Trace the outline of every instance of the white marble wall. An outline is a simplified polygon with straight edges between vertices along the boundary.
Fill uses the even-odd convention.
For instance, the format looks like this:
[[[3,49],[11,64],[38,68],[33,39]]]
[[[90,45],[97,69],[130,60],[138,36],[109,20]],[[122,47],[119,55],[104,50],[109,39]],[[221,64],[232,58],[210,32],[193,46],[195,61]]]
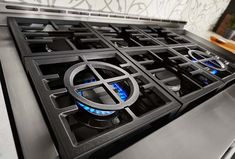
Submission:
[[[41,4],[51,6],[56,6],[73,8],[111,12],[130,14],[134,14],[151,17],[166,19],[184,20],[188,22],[186,29],[199,35],[203,37],[207,38],[209,29],[210,30],[227,6],[231,0],[4,0],[7,1],[25,3]]]

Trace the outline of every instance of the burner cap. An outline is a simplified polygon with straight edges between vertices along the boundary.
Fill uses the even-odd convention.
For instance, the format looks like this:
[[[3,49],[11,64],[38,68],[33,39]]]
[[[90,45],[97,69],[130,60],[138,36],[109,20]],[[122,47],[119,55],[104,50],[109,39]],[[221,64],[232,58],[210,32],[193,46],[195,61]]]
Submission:
[[[91,128],[98,129],[103,130],[101,129],[106,129],[117,125],[120,124],[119,113],[116,113],[112,114],[113,115],[103,117],[97,116],[96,116],[83,115],[76,117],[79,118],[78,120],[80,123],[85,125]]]
[[[133,104],[137,99],[139,95],[139,87],[136,81],[129,73],[122,69],[114,65],[102,62],[92,61],[87,61],[85,62],[79,63],[72,66],[65,72],[64,81],[65,86],[73,97],[81,103],[85,105],[96,109],[103,110],[112,110],[110,111],[120,110],[124,108]],[[110,95],[115,102],[114,104],[104,104],[95,102],[88,99],[78,93],[79,92],[99,86],[100,86],[104,87],[105,91]],[[89,83],[85,83],[76,85],[74,84],[74,80],[75,76],[86,69],[87,69],[91,70],[98,79]],[[119,96],[114,90],[114,89],[111,84],[121,81],[127,81],[130,88],[130,92],[128,98],[125,100],[122,99],[122,96]],[[113,77],[105,79],[101,76],[97,70],[98,69],[102,69],[109,70],[121,75],[117,77]]]
[[[115,111],[100,110],[92,108],[77,101],[76,100],[76,104],[81,107],[88,112],[94,115],[99,116],[108,116],[115,113]],[[128,96],[122,87],[117,83],[113,83],[112,86],[113,87],[115,91],[117,91],[118,94],[123,101],[127,101],[126,100]],[[97,80],[93,79],[91,80],[86,81],[86,83],[93,82]],[[79,91],[78,94],[82,96],[84,96],[83,93],[84,95],[83,91]],[[91,92],[89,94],[91,95],[95,92]]]
[[[188,53],[191,58],[196,62],[198,62],[203,65],[212,69],[220,71],[225,71],[227,69],[227,65],[224,64],[221,60],[217,59],[217,58],[198,50],[189,50]],[[205,59],[205,55],[207,56]]]
[[[180,91],[181,87],[181,82],[179,78],[175,78],[177,79],[169,82],[167,82],[167,87],[173,91],[176,92]]]

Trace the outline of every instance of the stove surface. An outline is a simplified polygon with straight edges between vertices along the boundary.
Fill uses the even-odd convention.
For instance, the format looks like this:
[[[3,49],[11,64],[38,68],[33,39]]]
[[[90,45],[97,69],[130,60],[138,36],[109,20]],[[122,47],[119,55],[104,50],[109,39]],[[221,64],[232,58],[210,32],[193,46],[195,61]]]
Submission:
[[[105,149],[112,151],[124,143],[131,142],[125,138],[140,136],[140,131],[145,132],[165,124],[181,114],[190,108],[207,99],[218,91],[234,81],[234,67],[232,63],[210,52],[187,38],[162,27],[155,25],[148,26],[141,25],[114,24],[72,21],[20,18],[9,18],[8,22],[20,54],[21,59],[30,80],[41,109],[45,116],[51,134],[62,158],[74,158],[79,157],[83,158],[96,157]]]

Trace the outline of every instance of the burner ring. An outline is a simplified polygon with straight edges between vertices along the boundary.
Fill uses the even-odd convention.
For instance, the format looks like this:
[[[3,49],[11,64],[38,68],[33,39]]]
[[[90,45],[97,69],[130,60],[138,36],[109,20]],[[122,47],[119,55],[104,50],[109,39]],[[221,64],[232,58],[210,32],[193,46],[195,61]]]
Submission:
[[[70,94],[77,100],[83,104],[84,104],[90,107],[101,110],[111,110],[113,111],[123,109],[133,104],[137,99],[139,95],[139,87],[136,81],[129,73],[122,69],[114,65],[103,62],[93,61],[92,62],[86,61],[88,62],[84,62],[76,64],[72,66],[65,72],[64,81],[65,86]],[[78,90],[89,88],[92,86],[86,87],[87,84],[74,85],[74,81],[73,83],[75,77],[79,72],[83,71],[88,68],[94,72],[96,68],[109,70],[112,71],[123,74],[122,76],[115,77],[107,79],[103,79],[98,73],[99,78],[97,82],[93,82],[95,83],[92,87],[99,86],[103,85],[102,86],[106,87],[106,90],[108,94],[112,96],[112,98],[116,98],[117,102],[116,104],[103,104],[94,102],[82,96],[78,95]],[[122,81],[126,80],[128,81],[128,85],[130,88],[130,92],[127,100],[126,101],[122,101],[120,97],[119,98],[117,94],[113,94],[116,92],[110,92],[111,86],[108,84],[114,82]],[[119,78],[116,81],[115,78]],[[83,85],[82,89],[81,88],[82,85]],[[94,73],[97,74],[98,72]]]
[[[208,65],[203,62],[208,62],[206,61],[202,61],[196,58],[193,54],[194,53],[200,56],[205,54],[204,52],[197,50],[189,50],[188,53],[190,57],[191,57],[198,62],[203,65],[212,69],[220,71],[224,71],[228,68],[227,67],[221,60],[214,58],[212,59],[214,60],[219,64],[220,68],[212,66],[213,65]],[[210,63],[210,60],[209,61]]]

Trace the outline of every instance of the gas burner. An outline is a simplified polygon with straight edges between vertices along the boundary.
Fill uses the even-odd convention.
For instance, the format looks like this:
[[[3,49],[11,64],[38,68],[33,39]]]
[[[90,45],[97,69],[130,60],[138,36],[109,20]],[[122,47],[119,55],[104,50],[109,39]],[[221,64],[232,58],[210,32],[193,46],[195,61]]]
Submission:
[[[173,49],[186,58],[191,61],[197,66],[214,76],[227,83],[228,81],[232,80],[233,77],[231,76],[234,76],[234,65],[230,62],[209,51],[201,47],[194,45],[195,46],[179,47],[173,48]],[[201,80],[203,79],[201,77],[197,77]]]
[[[90,128],[95,129],[102,130],[110,128],[119,124],[120,124],[119,113],[119,112],[114,111],[113,113],[107,116],[101,116],[94,114],[96,115],[94,115],[90,113],[82,112],[83,113],[79,116],[76,116],[77,121],[83,125],[84,125]],[[86,109],[85,111],[87,111]]]
[[[179,92],[181,88],[181,81],[177,76],[176,79],[173,81],[171,81],[166,84],[168,88],[177,94],[179,94]]]
[[[112,114],[116,112],[114,111],[106,111],[92,108],[79,102],[80,101],[76,101],[76,104],[81,107],[88,112],[94,115],[99,116],[107,116]],[[120,97],[122,101],[126,101],[126,100],[128,96],[128,95],[123,88],[122,89],[118,83],[113,83],[112,86],[116,92],[117,92]],[[87,83],[94,82],[97,80],[93,78],[92,80],[89,80],[84,83]],[[79,91],[78,93],[80,96],[84,96],[84,95],[83,91]],[[93,92],[96,93],[94,88]],[[99,119],[98,121],[100,121]]]
[[[49,52],[53,52],[53,51],[49,46],[47,43],[45,46],[46,51]]]
[[[74,65],[68,69],[65,73],[64,79],[64,83],[69,92],[77,101],[77,105],[93,115],[103,116],[112,115],[115,111],[120,110],[124,108],[133,104],[137,99],[139,95],[139,89],[138,85],[136,81],[129,73],[122,69],[116,66],[102,62],[92,61],[90,62],[84,62]],[[85,74],[81,73],[81,72],[89,69],[97,78],[92,77],[92,78],[88,77],[88,80],[76,84],[75,79],[81,77],[79,78],[83,78]],[[130,88],[128,95],[124,90],[118,83],[125,82],[127,83]],[[104,74],[102,70],[108,71],[115,72],[116,77],[104,77]]]
[[[152,75],[155,76],[157,78],[162,79],[169,78],[169,77],[174,79],[166,83],[166,86],[175,93],[179,95],[180,94],[181,84],[181,80],[179,76],[175,73],[171,72],[173,71],[169,71],[165,70],[167,71],[159,72]]]
[[[217,74],[218,71],[225,71],[227,68],[227,66],[220,60],[204,52],[197,50],[189,50],[188,53],[190,57],[191,57],[193,62],[198,62],[203,65],[207,67],[212,69],[211,72],[211,74]],[[205,58],[206,55],[206,58],[210,58],[212,60],[205,60],[207,61],[201,60]]]

